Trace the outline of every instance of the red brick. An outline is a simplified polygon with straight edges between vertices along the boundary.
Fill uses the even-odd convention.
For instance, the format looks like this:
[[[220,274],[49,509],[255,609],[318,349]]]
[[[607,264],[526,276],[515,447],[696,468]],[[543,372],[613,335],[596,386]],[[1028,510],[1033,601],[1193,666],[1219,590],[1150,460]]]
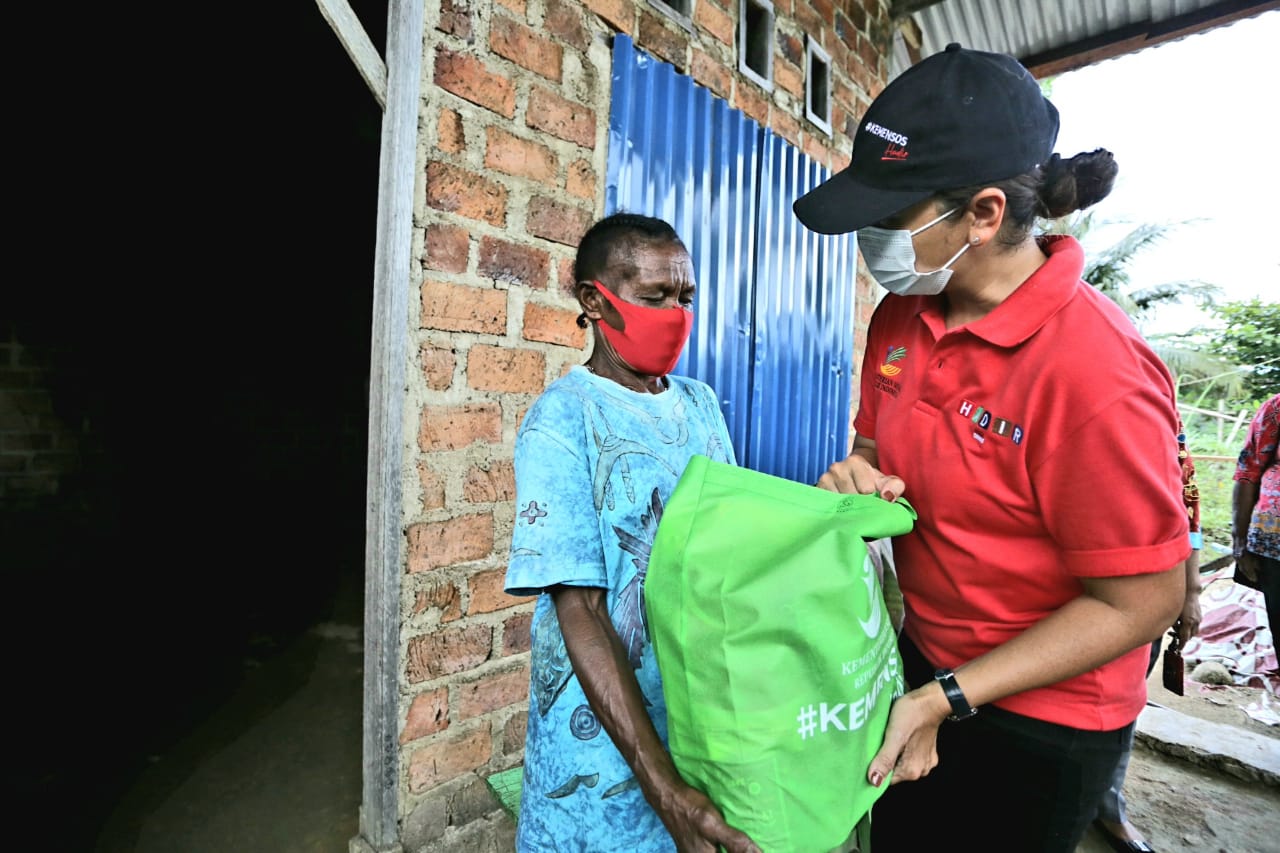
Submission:
[[[569,100],[543,88],[535,86],[530,91],[526,122],[529,126],[546,132],[556,137],[590,149],[594,149],[596,133],[596,116],[592,109],[574,101]]]
[[[424,510],[438,509],[444,507],[445,501],[444,480],[438,473],[424,463],[419,463],[418,468],[421,492],[421,498]]]
[[[733,76],[729,69],[719,60],[712,57],[704,51],[694,48],[692,52],[692,76],[697,83],[707,88],[721,98],[726,100],[730,97],[733,81]]]
[[[473,29],[470,5],[466,0],[441,0],[440,7],[440,18],[436,29],[456,36],[468,42],[473,42]]]
[[[530,632],[532,617],[532,612],[526,612],[508,617],[503,623],[502,656],[509,656],[529,651],[531,647],[531,636]]]
[[[531,246],[517,244],[486,236],[481,241],[477,273],[491,279],[541,290],[546,289],[551,257],[547,251]]]
[[[574,263],[572,258],[561,258],[558,263],[558,282],[560,292],[571,298],[576,299],[576,285],[573,267]]]
[[[584,26],[581,8],[577,5],[570,6],[560,0],[547,0],[545,12],[544,26],[549,34],[584,53],[590,45],[590,37]]]
[[[695,7],[693,21],[698,25],[702,27],[716,39],[727,46],[734,46],[736,37],[736,28],[733,18],[723,10],[709,3],[703,2],[698,2]]]
[[[508,595],[503,589],[506,571],[504,568],[478,572],[469,579],[470,602],[467,611],[469,615],[493,612],[517,606],[534,600],[530,597],[519,597]]]
[[[843,9],[835,10],[833,23],[835,33],[849,50],[856,50],[857,40],[857,30],[853,23],[845,13]]]
[[[496,0],[500,5],[522,17],[526,16],[527,8],[526,0]]]
[[[470,732],[446,738],[414,751],[410,756],[408,774],[410,792],[418,794],[431,790],[448,781],[482,766],[489,761],[491,754],[491,738],[488,728],[482,727]]]
[[[875,45],[870,38],[860,35],[857,51],[862,63],[871,74],[875,77],[879,77],[879,72],[881,56]]]
[[[776,85],[783,90],[788,92],[803,102],[804,94],[804,85],[801,72],[789,62],[782,60],[775,60],[774,67],[774,80]]]
[[[468,229],[457,226],[434,224],[427,227],[425,232],[426,268],[443,272],[456,273],[464,272],[467,268],[470,242]]]
[[[441,347],[422,346],[420,350],[420,362],[428,387],[433,390],[444,390],[451,386],[456,360],[455,351]]]
[[[590,10],[616,29],[630,36],[634,31],[635,9],[631,0],[584,0],[584,5]]]
[[[406,722],[399,739],[401,744],[447,729],[450,723],[448,705],[448,687],[443,687],[414,696],[407,714]]]
[[[496,443],[501,440],[501,410],[496,403],[475,403],[456,406],[428,406],[423,409],[418,439],[420,448],[425,452],[459,449],[477,442]]]
[[[510,717],[504,727],[503,740],[504,755],[517,755],[524,747],[527,725],[527,711],[519,711]]]
[[[568,169],[565,188],[570,193],[581,198],[589,200],[594,199],[596,192],[596,184],[597,176],[589,161],[580,159],[570,164]]]
[[[735,91],[732,105],[762,125],[768,125],[769,103],[758,87],[753,84],[740,81]]]
[[[458,113],[450,109],[446,108],[441,110],[440,116],[437,124],[437,148],[448,153],[459,153],[466,149],[465,136],[461,118]]]
[[[468,383],[470,387],[479,390],[519,393],[539,393],[546,387],[546,359],[544,353],[539,351],[500,346],[473,345],[469,352],[467,362]]]
[[[559,45],[536,33],[528,27],[504,15],[496,14],[491,17],[489,44],[494,52],[537,74],[557,82],[562,79],[562,49]]]
[[[439,621],[442,624],[456,620],[461,617],[461,592],[452,580],[437,578],[430,578],[416,592],[413,612],[415,616],[427,615],[433,610],[437,612]]]
[[[797,119],[785,111],[779,109],[772,112],[771,119],[773,131],[788,141],[794,146],[798,146],[800,138],[800,127]]]
[[[818,36],[823,28],[823,19],[814,9],[809,0],[795,0],[792,18],[802,31],[814,37]]]
[[[825,137],[811,131],[806,133],[802,149],[815,162],[825,167],[829,167],[830,161],[830,154]]]
[[[778,37],[778,45],[782,56],[798,67],[803,67],[805,59],[805,47],[803,41],[798,37],[785,33],[779,32]]]
[[[527,668],[522,667],[506,672],[491,674],[479,680],[457,686],[458,719],[464,720],[529,700],[529,672]]]
[[[674,66],[677,71],[683,72],[688,69],[688,55],[689,43],[688,34],[664,16],[642,8],[640,12],[639,35],[636,43],[647,51]]]
[[[834,23],[835,8],[831,0],[808,0],[814,11],[824,23],[829,26]]]
[[[468,331],[502,335],[506,330],[506,293],[498,290],[432,281],[427,281],[422,285],[421,327],[451,331]]]
[[[500,128],[490,126],[486,131],[487,143],[484,163],[486,167],[506,174],[534,179],[545,184],[554,184],[558,169],[556,157],[550,149],[533,141],[519,138]]]
[[[577,309],[564,309],[527,302],[525,306],[522,336],[527,340],[556,344],[581,349],[586,345],[586,330],[577,325],[576,320],[581,311]]]
[[[855,30],[865,32],[867,28],[868,21],[867,12],[863,4],[857,0],[847,3],[845,9]]]
[[[591,223],[591,214],[584,209],[560,203],[548,198],[536,196],[529,200],[526,221],[526,230],[531,235],[575,247]]]
[[[481,623],[462,627],[440,630],[413,637],[409,640],[407,650],[406,677],[410,683],[416,683],[473,669],[490,658],[492,650],[492,628]]]
[[[507,192],[505,188],[474,173],[453,165],[436,161],[427,165],[426,196],[427,204],[434,208],[498,226],[505,225],[507,201]]]
[[[511,81],[500,74],[489,70],[481,61],[469,55],[456,53],[442,46],[437,48],[434,66],[434,81],[436,85],[464,99],[508,118],[515,114],[515,89]]]
[[[467,472],[463,486],[463,495],[466,502],[481,503],[513,500],[515,495],[513,464],[511,460],[494,460],[485,467],[474,465]]]

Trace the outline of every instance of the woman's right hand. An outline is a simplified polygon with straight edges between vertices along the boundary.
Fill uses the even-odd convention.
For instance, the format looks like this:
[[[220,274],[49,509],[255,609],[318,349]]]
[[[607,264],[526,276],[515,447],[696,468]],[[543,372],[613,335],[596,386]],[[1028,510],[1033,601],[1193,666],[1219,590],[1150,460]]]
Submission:
[[[905,485],[902,479],[896,476],[885,474],[877,468],[855,447],[854,452],[844,459],[832,464],[819,480],[816,486],[834,492],[848,494],[876,494],[888,501],[894,501],[905,492]]]

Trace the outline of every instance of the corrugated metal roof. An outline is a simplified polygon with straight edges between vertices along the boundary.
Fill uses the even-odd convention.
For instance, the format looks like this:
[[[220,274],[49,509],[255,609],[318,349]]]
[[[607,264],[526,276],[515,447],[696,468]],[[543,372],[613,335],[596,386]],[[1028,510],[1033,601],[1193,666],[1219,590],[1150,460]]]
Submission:
[[[1073,0],[1069,2],[1021,2],[1017,0],[945,0],[928,4],[915,0],[895,0],[890,10],[899,14],[917,8],[911,15],[921,32],[920,56],[928,56],[944,49],[947,44],[955,41],[969,48],[1007,53],[1017,57],[1038,76],[1047,76],[1205,30],[1280,7],[1280,0]],[[890,68],[891,78],[909,66],[911,59],[899,32]]]

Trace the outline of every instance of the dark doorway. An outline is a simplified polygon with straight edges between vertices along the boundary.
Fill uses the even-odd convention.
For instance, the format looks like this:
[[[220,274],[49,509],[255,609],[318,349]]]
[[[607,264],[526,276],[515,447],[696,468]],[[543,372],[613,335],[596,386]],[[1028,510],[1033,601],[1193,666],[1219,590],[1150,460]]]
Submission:
[[[331,619],[359,625],[362,613],[366,439],[380,109],[314,3],[255,6],[251,18],[151,23],[142,40],[125,25],[77,33],[86,46],[82,102],[61,114],[48,141],[59,159],[59,185],[33,197],[30,213],[62,224],[41,241],[56,275],[32,275],[2,285],[0,345],[11,360],[8,381],[30,383],[0,401],[24,409],[24,420],[0,419],[0,448],[31,450],[9,466],[52,464],[31,423],[56,423],[75,448],[51,476],[9,480],[0,495],[0,562],[10,583],[9,645],[18,670],[9,687],[18,718],[5,773],[5,800],[56,849],[91,850],[97,829],[135,775],[245,684],[245,664],[277,654],[311,626]],[[384,41],[386,2],[355,2],[355,10],[380,51]],[[60,113],[45,99],[39,114]]]

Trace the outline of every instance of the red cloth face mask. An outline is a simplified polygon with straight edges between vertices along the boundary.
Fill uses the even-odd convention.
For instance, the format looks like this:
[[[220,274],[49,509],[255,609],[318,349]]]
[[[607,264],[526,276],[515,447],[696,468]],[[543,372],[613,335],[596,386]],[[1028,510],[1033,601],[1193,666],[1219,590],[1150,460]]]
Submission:
[[[602,320],[596,325],[620,357],[635,370],[644,375],[665,376],[674,368],[680,357],[691,330],[694,312],[681,307],[655,308],[637,305],[621,300],[598,281],[593,284],[621,315],[624,322],[624,328],[621,332]]]

